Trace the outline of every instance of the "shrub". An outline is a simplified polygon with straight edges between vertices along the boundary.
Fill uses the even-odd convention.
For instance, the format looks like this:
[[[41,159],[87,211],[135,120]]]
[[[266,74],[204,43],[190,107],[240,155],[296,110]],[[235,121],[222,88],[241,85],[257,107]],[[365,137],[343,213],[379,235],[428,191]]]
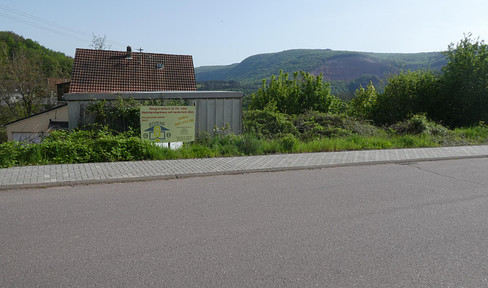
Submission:
[[[13,141],[9,141],[11,142],[7,142],[0,144],[0,166],[1,168],[5,168],[13,166],[19,164],[19,154],[20,156],[25,148],[25,147],[21,142]]]
[[[416,135],[423,134],[428,135],[433,137],[444,136],[448,134],[449,130],[443,126],[439,124],[432,121],[428,120],[425,114],[416,114],[409,119],[391,126],[392,130],[396,132],[396,134],[403,135],[409,134]]]
[[[323,81],[322,75],[312,75],[307,72],[294,72],[293,79],[289,79],[289,75],[281,70],[278,76],[273,75],[268,86],[264,79],[263,85],[252,97],[249,107],[252,109],[263,110],[269,105],[275,105],[279,112],[289,114],[299,114],[309,110],[315,110],[323,112],[336,112],[342,108],[341,101],[331,94],[330,83]]]
[[[358,135],[371,136],[379,134],[380,130],[374,126],[364,121],[354,119],[343,114],[338,114],[322,113],[314,111],[308,111],[305,113],[297,116],[294,120],[294,124],[296,128],[298,136],[302,139],[308,140],[317,139],[323,137],[340,137],[358,134]]]
[[[262,154],[263,152],[263,146],[261,145],[261,141],[253,134],[244,134],[241,138],[240,136],[236,142],[236,145],[240,152],[241,152],[245,155],[255,155]]]
[[[249,110],[244,112],[243,119],[244,134],[255,134],[259,138],[273,138],[279,135],[293,133],[295,132],[295,128],[289,116],[285,114],[267,109],[263,110]]]
[[[291,135],[287,135],[281,139],[281,144],[283,153],[284,152],[295,152],[297,147],[298,147],[299,143],[298,139],[296,139],[293,135],[289,134]]]
[[[468,144],[484,144],[488,142],[488,126],[482,121],[476,126],[464,128],[457,128],[452,131],[452,135],[454,139],[447,139],[456,142],[461,145]]]
[[[375,88],[371,80],[366,89],[361,86],[356,91],[353,99],[350,100],[348,107],[350,114],[357,117],[361,119],[372,119],[373,115],[373,108],[376,104],[378,93]]]
[[[124,98],[119,96],[116,101],[97,100],[92,102],[86,109],[86,114],[83,125],[84,129],[92,127],[90,130],[105,126],[109,127],[111,130],[119,132],[124,132],[132,130],[135,131],[140,131],[140,108],[142,105],[153,106],[186,106],[185,101],[181,99],[159,99],[149,100],[141,102],[132,98]]]
[[[429,113],[429,115],[438,110],[438,106],[434,103],[440,89],[439,82],[439,75],[433,71],[427,70],[421,70],[417,71],[408,71],[389,76],[387,80],[387,84],[383,93],[377,95],[376,101],[372,105],[371,115],[375,123],[379,125],[392,124],[408,119],[409,115],[420,113]]]
[[[488,46],[485,42],[478,39],[473,39],[471,34],[467,34],[456,46],[453,42],[445,53],[448,60],[447,64],[442,68],[441,85],[441,92],[437,99],[437,107],[435,115],[428,115],[435,119],[440,120],[450,127],[458,127],[475,125],[480,121],[488,121]]]

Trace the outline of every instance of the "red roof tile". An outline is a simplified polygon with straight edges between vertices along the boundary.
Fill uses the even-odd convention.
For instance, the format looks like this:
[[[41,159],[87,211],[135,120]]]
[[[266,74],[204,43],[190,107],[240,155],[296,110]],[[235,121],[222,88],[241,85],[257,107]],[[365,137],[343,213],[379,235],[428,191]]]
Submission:
[[[196,83],[192,56],[186,55],[176,55],[132,52],[132,59],[126,59],[127,52],[102,50],[77,49],[74,60],[72,77],[70,87],[70,93],[83,92],[113,92],[136,91],[196,91]]]

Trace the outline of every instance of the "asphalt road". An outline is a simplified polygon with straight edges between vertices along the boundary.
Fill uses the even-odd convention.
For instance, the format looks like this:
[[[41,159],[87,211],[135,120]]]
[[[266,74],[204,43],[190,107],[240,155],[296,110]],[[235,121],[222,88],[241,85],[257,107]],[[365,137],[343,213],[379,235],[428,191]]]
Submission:
[[[488,287],[488,158],[476,159],[332,168],[326,169],[208,177],[132,183],[63,187],[35,190],[0,191],[0,287]]]

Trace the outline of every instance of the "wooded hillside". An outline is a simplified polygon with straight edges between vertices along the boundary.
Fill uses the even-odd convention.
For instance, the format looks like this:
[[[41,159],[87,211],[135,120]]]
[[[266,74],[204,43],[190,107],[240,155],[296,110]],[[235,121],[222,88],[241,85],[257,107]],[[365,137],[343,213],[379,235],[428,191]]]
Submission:
[[[28,58],[39,60],[42,65],[42,68],[48,78],[70,78],[72,69],[73,59],[63,53],[54,51],[44,47],[30,39],[25,39],[21,36],[13,32],[0,31],[0,61],[4,61],[9,58],[11,58],[16,54],[20,52],[25,52]]]
[[[360,85],[365,86],[371,81],[377,86],[389,75],[406,70],[416,70],[423,69],[440,70],[442,66],[446,64],[446,57],[440,52],[406,54],[394,53],[373,53],[344,51],[299,49],[297,50],[289,50],[281,52],[255,55],[247,58],[240,63],[224,66],[209,66],[199,67],[195,69],[197,81],[210,81],[214,80],[227,81],[237,81],[246,85],[261,85],[262,79],[266,79],[273,75],[278,75],[280,70],[290,74],[296,71],[304,71],[316,75],[323,74],[325,80],[331,82],[333,92],[340,94],[355,91]]]

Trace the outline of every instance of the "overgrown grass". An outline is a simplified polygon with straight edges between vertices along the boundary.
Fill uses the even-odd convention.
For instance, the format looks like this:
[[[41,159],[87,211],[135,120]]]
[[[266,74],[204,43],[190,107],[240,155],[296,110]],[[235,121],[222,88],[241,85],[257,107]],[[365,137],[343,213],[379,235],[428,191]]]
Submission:
[[[7,142],[0,145],[0,168],[23,165],[60,164],[146,160],[187,159],[192,158],[221,157],[286,153],[303,153],[358,150],[435,147],[439,146],[488,144],[488,126],[483,123],[475,127],[450,130],[436,124],[432,124],[422,117],[412,118],[411,122],[400,123],[394,126],[383,129],[371,128],[369,124],[354,123],[349,119],[321,115],[317,125],[312,125],[310,120],[302,120],[298,121],[306,134],[311,136],[310,131],[324,127],[330,131],[339,126],[342,132],[338,135],[306,137],[292,129],[291,133],[279,133],[278,137],[270,138],[260,134],[246,133],[242,135],[234,135],[223,129],[216,129],[216,136],[201,135],[195,143],[185,143],[182,148],[176,150],[160,147],[136,137],[133,132],[119,134],[107,129],[98,129],[86,131],[54,131],[39,144],[27,144],[16,142]],[[333,126],[328,123],[336,121]]]

